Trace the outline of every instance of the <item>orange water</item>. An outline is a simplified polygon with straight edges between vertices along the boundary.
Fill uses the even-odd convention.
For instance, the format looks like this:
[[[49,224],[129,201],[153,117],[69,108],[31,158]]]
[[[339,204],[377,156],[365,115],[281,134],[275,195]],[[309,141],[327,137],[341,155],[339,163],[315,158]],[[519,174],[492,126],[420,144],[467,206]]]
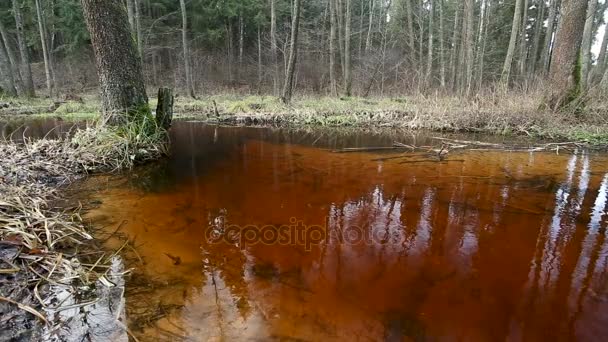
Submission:
[[[122,249],[135,273],[126,281],[126,311],[132,333],[141,340],[290,340],[294,341],[363,340],[464,340],[468,341],[527,340],[608,340],[608,240],[606,236],[606,203],[608,192],[608,157],[578,151],[574,154],[489,152],[481,151],[450,153],[444,163],[427,156],[379,160],[401,154],[394,152],[335,153],[330,150],[337,147],[390,146],[396,136],[344,135],[330,132],[308,133],[264,129],[220,128],[178,122],[173,133],[173,157],[164,164],[145,168],[125,176],[92,178],[84,188],[101,205],[87,214],[88,220],[130,239],[137,250]],[[246,240],[238,230],[274,231],[295,221],[324,234],[322,239],[306,239],[294,242]],[[401,141],[423,145],[431,141],[422,137],[401,137]],[[122,246],[121,239],[110,239],[109,247]],[[359,233],[367,239],[355,239]]]

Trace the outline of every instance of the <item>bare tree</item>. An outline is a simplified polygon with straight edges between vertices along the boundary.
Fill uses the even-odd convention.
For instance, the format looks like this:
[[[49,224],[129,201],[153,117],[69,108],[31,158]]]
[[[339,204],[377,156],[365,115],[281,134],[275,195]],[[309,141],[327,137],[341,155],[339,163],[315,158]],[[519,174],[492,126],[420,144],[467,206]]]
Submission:
[[[549,13],[547,21],[547,26],[543,45],[543,49],[541,55],[541,65],[543,73],[545,73],[549,70],[552,52],[553,39],[556,22],[558,5],[558,0],[549,0]]]
[[[581,94],[581,74],[580,65],[582,36],[584,32],[580,29],[585,23],[588,4],[588,0],[563,0],[562,5],[562,12],[555,39],[555,46],[553,54],[553,60],[550,68],[549,77],[551,84],[547,101],[550,108],[557,110],[563,108],[579,98]]]
[[[508,84],[510,77],[514,54],[516,49],[517,41],[522,14],[522,0],[516,0],[514,16],[512,24],[511,33],[509,44],[501,76],[501,83]]]
[[[3,88],[2,90],[6,93],[11,96],[17,96],[17,91],[16,89],[12,71],[11,70],[10,63],[2,40],[0,40],[0,75],[3,80]]]
[[[452,90],[456,89],[457,85],[457,66],[458,46],[459,32],[460,34],[459,26],[461,22],[460,18],[461,14],[462,7],[458,1],[454,19],[454,24],[452,33],[450,59],[450,78],[451,86]]]
[[[287,66],[286,78],[282,94],[281,99],[285,104],[290,103],[293,93],[293,89],[294,77],[297,59],[298,49],[298,44],[299,26],[301,10],[301,0],[294,0],[293,5],[293,16],[292,21],[291,36],[290,51],[289,58]]]
[[[538,60],[538,56],[540,44],[541,31],[544,24],[544,20],[545,6],[544,0],[537,0],[535,4],[537,8],[537,15],[535,19],[534,28],[534,32],[530,62],[528,65],[528,78],[532,77],[535,73]]]
[[[41,38],[41,43],[43,55],[45,70],[46,82],[48,94],[51,98],[53,96],[54,84],[51,70],[48,37],[46,33],[44,18],[41,5],[39,0],[35,0],[40,38]]]
[[[279,68],[277,52],[278,45],[277,44],[276,5],[276,0],[271,0],[271,29],[270,33],[271,45],[271,63],[272,61],[274,71],[273,76],[273,85],[274,95],[277,96],[279,95]]]
[[[596,0],[589,0],[589,1],[584,28],[581,48],[582,52],[581,78],[581,87],[586,88],[588,80],[592,61],[591,62],[592,56],[591,49],[593,37],[594,27],[594,22],[598,1]]]
[[[141,6],[140,1],[142,0],[134,0],[135,18],[136,35],[137,41],[137,45],[138,53],[143,62],[144,59],[144,46],[142,30],[141,21]]]
[[[329,0],[330,20],[330,26],[329,49],[329,63],[330,87],[331,87],[330,91],[332,96],[337,96],[336,66],[336,45],[335,47],[336,39],[336,16],[335,9],[334,0]]]
[[[443,0],[438,0],[439,4],[439,17],[440,25],[439,29],[440,49],[439,53],[440,55],[440,83],[442,88],[445,88],[446,82],[446,72],[445,57],[444,34],[444,19],[443,4]]]
[[[603,36],[597,63],[592,73],[592,81],[595,82],[602,78],[607,66],[607,58],[606,58],[608,51],[608,29],[606,29]],[[601,15],[605,15],[608,10],[608,0],[604,6],[604,10]]]
[[[374,0],[370,0],[369,19],[365,49],[366,53],[370,51],[371,45],[372,34],[373,26],[373,15],[375,10],[375,6],[376,2]],[[408,1],[410,0],[405,0]]]
[[[121,124],[130,119],[139,119],[141,115],[149,115],[148,98],[146,92],[140,58],[129,28],[128,17],[121,0],[81,0],[86,24],[90,33],[92,46],[95,56],[101,91],[102,109],[105,119],[112,124]]]
[[[352,81],[351,48],[351,26],[352,22],[351,1],[353,0],[346,0],[345,30],[344,37],[345,44],[344,45],[344,59],[345,63],[344,68],[344,81],[345,95],[349,97],[352,95]]]
[[[523,11],[521,27],[520,31],[519,54],[519,75],[525,82],[527,59],[527,32],[528,12],[529,2],[528,0],[524,0],[523,5]]]
[[[4,43],[4,48],[8,61],[8,66],[12,77],[14,81],[14,85],[19,95],[24,94],[24,88],[21,76],[19,69],[19,63],[13,50],[10,44],[9,36],[4,25],[0,19],[0,34],[1,38]]]
[[[21,60],[21,69],[23,73],[23,77],[25,90],[25,94],[30,97],[35,97],[35,92],[31,68],[31,63],[26,41],[20,0],[13,0],[13,12],[15,20],[16,26],[17,39]]]
[[[427,86],[432,83],[433,59],[433,42],[434,36],[433,38],[434,26],[434,0],[429,0],[429,12],[428,43],[427,50],[428,48],[427,63],[427,69],[425,78],[425,82]]]
[[[195,98],[193,83],[192,78],[192,73],[190,63],[190,56],[188,44],[187,23],[187,12],[185,0],[180,0],[180,5],[182,17],[182,43],[184,63],[187,91],[190,97]]]

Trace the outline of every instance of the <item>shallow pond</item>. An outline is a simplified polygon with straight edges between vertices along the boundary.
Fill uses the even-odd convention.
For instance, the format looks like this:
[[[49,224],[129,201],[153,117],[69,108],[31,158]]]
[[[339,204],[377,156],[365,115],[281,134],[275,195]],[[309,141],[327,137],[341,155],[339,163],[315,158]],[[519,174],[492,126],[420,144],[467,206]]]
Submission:
[[[93,177],[79,186],[78,197],[97,206],[84,217],[113,236],[107,242],[109,248],[122,247],[126,238],[135,247],[122,249],[128,267],[135,269],[125,282],[126,315],[131,333],[141,340],[288,340],[292,341],[363,340],[457,340],[480,341],[509,340],[608,340],[608,247],[606,213],[608,189],[608,157],[580,152],[566,154],[474,151],[450,153],[443,163],[422,154],[401,158],[401,151],[334,153],[338,147],[391,146],[395,140],[422,145],[437,143],[424,135],[352,134],[209,126],[179,121],[172,130],[173,156],[166,162],[146,167],[126,175]]]

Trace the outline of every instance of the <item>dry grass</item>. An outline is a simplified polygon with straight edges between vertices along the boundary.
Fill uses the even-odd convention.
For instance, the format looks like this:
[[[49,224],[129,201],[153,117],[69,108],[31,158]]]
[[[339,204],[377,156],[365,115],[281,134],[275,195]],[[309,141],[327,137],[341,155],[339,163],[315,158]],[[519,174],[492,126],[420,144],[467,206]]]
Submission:
[[[137,124],[130,124],[125,127],[117,128],[101,124],[76,131],[72,136],[57,140],[27,140],[23,143],[0,142],[0,298],[7,299],[0,301],[0,312],[9,312],[1,305],[14,305],[46,322],[44,315],[35,309],[44,306],[45,289],[48,284],[92,288],[97,281],[111,285],[104,275],[107,258],[97,257],[90,253],[92,238],[86,230],[78,213],[78,208],[70,211],[60,210],[51,205],[58,199],[55,188],[88,173],[114,171],[130,168],[136,164],[161,157],[167,152],[166,134],[152,126],[154,121],[150,119]],[[98,268],[104,271],[98,274]]]
[[[239,124],[282,125],[293,126],[388,127],[458,132],[479,132],[503,135],[522,135],[559,140],[573,140],[591,143],[608,143],[608,118],[606,114],[606,101],[597,96],[590,97],[584,110],[579,113],[554,113],[540,107],[544,94],[540,86],[537,90],[525,91],[488,91],[470,98],[437,93],[430,95],[419,94],[389,98],[339,98],[308,96],[295,97],[290,105],[285,105],[273,96],[259,96],[217,95],[195,100],[184,98],[177,98],[176,110],[181,117],[202,119],[206,121]],[[220,115],[216,116],[215,107]]]

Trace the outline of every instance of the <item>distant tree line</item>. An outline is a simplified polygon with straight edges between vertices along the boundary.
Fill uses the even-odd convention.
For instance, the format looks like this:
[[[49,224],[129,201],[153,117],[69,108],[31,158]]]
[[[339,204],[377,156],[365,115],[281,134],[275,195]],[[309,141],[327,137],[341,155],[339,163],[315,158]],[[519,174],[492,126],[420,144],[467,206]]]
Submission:
[[[608,9],[608,1],[587,0],[220,0],[123,0],[123,4],[142,64],[147,83],[151,85],[172,84],[189,95],[231,90],[280,96],[287,101],[294,89],[303,92],[337,96],[397,95],[415,92],[456,94],[468,97],[486,89],[530,89],[550,80],[549,104],[557,107],[589,89],[608,89],[607,57],[608,35],[599,33]],[[78,90],[95,86],[91,41],[85,23],[80,0],[7,0],[0,3],[0,71],[3,91],[11,95],[33,96],[37,91],[54,97],[58,90]],[[594,45],[601,45],[599,55],[595,56],[590,52]]]

